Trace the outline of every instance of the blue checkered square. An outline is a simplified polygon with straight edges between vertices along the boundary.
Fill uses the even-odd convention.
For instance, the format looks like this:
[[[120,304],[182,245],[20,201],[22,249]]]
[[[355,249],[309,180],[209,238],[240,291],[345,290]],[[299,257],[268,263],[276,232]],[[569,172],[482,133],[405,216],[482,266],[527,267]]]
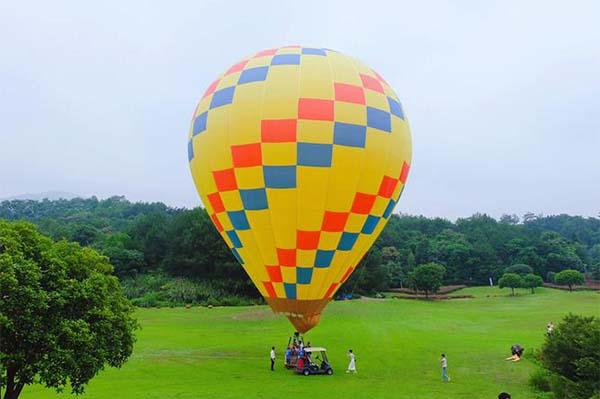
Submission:
[[[193,128],[193,136],[194,136],[206,130],[207,126],[207,118],[208,112],[205,112],[195,118]]]
[[[341,237],[337,249],[340,250],[347,251],[352,250],[353,247],[356,242],[359,235],[358,233],[354,233],[344,232]]]
[[[188,142],[188,161],[190,162],[193,158],[194,157],[193,142],[191,138]]]
[[[325,268],[329,267],[332,261],[335,251],[333,250],[317,250],[316,255],[315,261],[315,265],[314,266],[318,268]]]
[[[339,122],[335,122],[334,129],[334,144],[346,146],[364,148],[366,139],[366,127],[362,125],[358,125]]]
[[[296,270],[296,280],[297,284],[310,284],[312,278],[313,268],[297,267]]]
[[[366,234],[372,234],[376,227],[380,219],[380,217],[376,217],[371,215],[369,215],[366,220],[361,231],[361,233]]]
[[[242,210],[240,211],[233,211],[227,212],[229,218],[233,226],[236,230],[247,230],[250,228],[248,220],[244,211]]]
[[[297,145],[297,149],[298,165],[306,166],[327,167],[331,167],[333,145],[329,144],[307,143],[299,142]]]
[[[264,188],[258,189],[240,189],[240,194],[245,210],[258,210],[267,209],[268,207],[266,192]]]
[[[300,54],[278,54],[273,57],[271,61],[271,65],[299,65],[300,63]]]
[[[230,87],[224,88],[215,92],[212,97],[210,105],[210,109],[216,108],[221,106],[229,104],[232,102],[235,90],[235,85]]]
[[[235,249],[236,248],[241,248],[243,247],[238,235],[237,235],[236,231],[232,230],[231,231],[227,231],[226,233],[230,239]]]
[[[405,119],[401,104],[397,101],[391,97],[387,97],[390,110],[391,114],[396,116],[404,120]]]
[[[391,132],[391,119],[390,114],[386,111],[371,107],[367,107],[367,126],[373,128],[388,132]]]
[[[303,48],[302,50],[302,54],[307,55],[311,55],[326,56],[326,54],[325,50],[316,48]]]
[[[267,66],[258,67],[247,69],[242,72],[238,81],[238,84],[251,83],[249,82],[263,81],[266,79],[269,67]]]
[[[286,294],[286,298],[289,299],[296,299],[297,295],[297,291],[296,284],[290,283],[284,283],[284,289]]]
[[[296,166],[263,166],[263,171],[265,182],[265,186],[268,188],[296,188]]]

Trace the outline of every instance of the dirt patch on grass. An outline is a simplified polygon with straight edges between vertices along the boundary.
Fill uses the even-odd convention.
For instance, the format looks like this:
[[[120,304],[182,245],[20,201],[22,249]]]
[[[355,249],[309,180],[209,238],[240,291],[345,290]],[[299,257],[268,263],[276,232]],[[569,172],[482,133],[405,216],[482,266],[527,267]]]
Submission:
[[[435,295],[431,295],[427,298],[423,295],[402,295],[392,296],[392,298],[400,299],[423,300],[466,300],[475,298],[473,295],[441,295],[437,294]]]
[[[441,286],[436,295],[445,295],[467,287],[466,285],[450,285],[446,286]],[[398,293],[402,293],[412,295],[419,295],[424,293],[419,292],[409,288],[393,288],[388,290],[389,292]]]
[[[573,286],[573,291],[600,291],[600,282],[597,282],[589,281],[584,284],[586,285],[578,286]],[[550,283],[544,283],[543,286],[547,288],[551,288],[556,289],[569,291],[569,290],[568,286],[562,286]]]
[[[245,312],[235,314],[231,317],[235,320],[268,320],[275,319],[276,315],[268,308],[264,307],[259,308],[261,309],[255,309],[249,310]]]

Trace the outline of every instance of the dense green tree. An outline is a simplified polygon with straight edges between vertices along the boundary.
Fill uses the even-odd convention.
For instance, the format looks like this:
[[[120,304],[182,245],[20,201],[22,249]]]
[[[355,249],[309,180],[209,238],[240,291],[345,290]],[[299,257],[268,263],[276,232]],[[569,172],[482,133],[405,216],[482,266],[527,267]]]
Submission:
[[[377,268],[371,261],[368,268],[361,268],[353,274],[361,273],[363,278],[354,281],[358,292],[373,292],[373,282],[383,279],[382,285],[390,284],[390,276],[395,276],[397,282],[398,273],[390,273],[399,263],[405,276],[419,264],[438,262],[447,268],[443,283],[486,284],[489,278],[499,279],[507,265],[524,264],[531,266],[535,274],[547,277],[550,272],[559,272],[565,265],[578,270],[592,272],[596,263],[600,262],[600,219],[563,215],[552,216],[530,215],[520,224],[514,216],[504,216],[499,222],[487,215],[477,213],[471,217],[458,219],[455,223],[441,218],[428,218],[421,216],[393,215],[372,249],[381,255]],[[212,226],[211,220],[205,216],[200,220],[186,216],[175,223],[175,219],[187,210],[171,208],[159,203],[133,203],[120,196],[102,200],[95,198],[52,201],[5,201],[0,203],[0,218],[29,220],[38,225],[41,231],[55,239],[75,239],[82,244],[91,246],[109,257],[118,276],[125,278],[141,273],[157,272],[167,268],[170,275],[209,281],[218,281],[219,286],[230,284],[232,292],[245,291],[249,280],[235,261]],[[187,263],[183,255],[177,256],[178,249],[195,261]],[[211,246],[204,237],[214,240]],[[388,266],[391,259],[394,266]]]
[[[582,285],[584,282],[584,277],[582,273],[577,270],[570,269],[566,269],[556,274],[554,279],[556,284],[565,286],[569,286],[568,287],[571,292],[574,285]]]
[[[4,389],[4,399],[17,399],[24,387],[37,381],[59,390],[70,384],[73,393],[81,393],[88,382],[107,365],[113,367],[120,367],[132,353],[136,323],[132,316],[133,308],[123,295],[117,279],[111,275],[112,267],[106,258],[90,248],[81,248],[79,244],[62,241],[55,243],[39,233],[33,225],[22,222],[8,223],[0,220],[0,345],[0,390]]]
[[[411,282],[415,289],[424,292],[427,299],[430,293],[436,293],[442,284],[446,270],[444,266],[436,263],[431,262],[427,264],[417,266],[410,276]]]
[[[514,264],[504,269],[504,273],[513,273],[518,274],[522,276],[533,273],[533,269],[528,265],[524,264]]]
[[[555,376],[551,381],[552,389],[557,398],[569,398],[586,399],[600,397],[600,319],[593,317],[584,317],[570,314],[556,327],[551,335],[547,336],[546,340],[540,351],[540,356],[543,366]]]
[[[505,273],[498,281],[499,288],[511,288],[511,295],[514,296],[514,289],[519,288],[523,286],[523,282],[522,278],[519,274],[513,273]]]
[[[543,280],[540,276],[530,273],[522,277],[522,286],[525,288],[530,288],[533,295],[535,288],[539,287],[543,285]]]
[[[600,281],[600,262],[597,263],[592,265],[588,268],[588,269],[591,279],[598,281]]]

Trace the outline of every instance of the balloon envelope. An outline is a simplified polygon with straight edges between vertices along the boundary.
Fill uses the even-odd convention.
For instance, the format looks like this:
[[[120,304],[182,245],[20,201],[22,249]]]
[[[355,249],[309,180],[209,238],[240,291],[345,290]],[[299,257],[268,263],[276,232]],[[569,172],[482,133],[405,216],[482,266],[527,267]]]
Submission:
[[[386,224],[404,188],[411,160],[411,139],[408,124],[398,97],[385,80],[375,71],[354,59],[329,49],[289,46],[262,51],[233,65],[208,87],[195,110],[189,133],[188,155],[192,176],[203,203],[224,240],[273,310],[285,314],[301,333],[318,324],[323,308],[353,271]]]

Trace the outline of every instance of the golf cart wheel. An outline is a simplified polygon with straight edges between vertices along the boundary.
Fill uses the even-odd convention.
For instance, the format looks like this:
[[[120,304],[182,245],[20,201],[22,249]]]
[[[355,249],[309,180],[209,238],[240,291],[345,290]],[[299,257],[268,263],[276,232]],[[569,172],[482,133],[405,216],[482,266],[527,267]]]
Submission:
[[[310,371],[308,369],[304,369],[306,370],[303,370],[303,374],[304,376],[308,376],[310,375]]]
[[[327,375],[331,375],[333,374],[333,370],[330,368],[331,369],[327,369],[326,373]]]

